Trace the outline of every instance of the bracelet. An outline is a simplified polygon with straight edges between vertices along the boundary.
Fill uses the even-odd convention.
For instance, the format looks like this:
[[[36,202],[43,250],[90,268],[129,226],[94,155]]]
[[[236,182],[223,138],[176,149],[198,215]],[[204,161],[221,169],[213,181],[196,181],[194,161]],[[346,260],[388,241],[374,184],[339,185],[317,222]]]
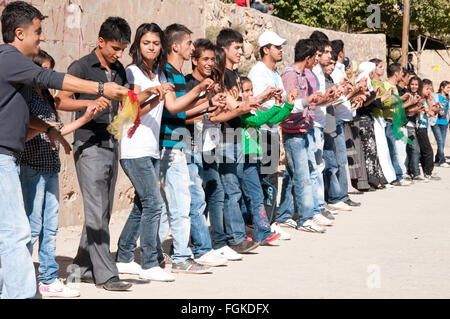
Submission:
[[[100,81],[98,84],[98,94],[102,96],[104,95],[104,82]]]

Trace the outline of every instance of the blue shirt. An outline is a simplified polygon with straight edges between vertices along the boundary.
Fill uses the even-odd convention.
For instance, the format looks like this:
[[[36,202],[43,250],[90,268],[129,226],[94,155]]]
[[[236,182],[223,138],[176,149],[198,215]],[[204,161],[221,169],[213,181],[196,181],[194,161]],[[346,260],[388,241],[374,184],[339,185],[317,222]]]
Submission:
[[[421,112],[419,115],[418,124],[418,128],[428,128],[428,116],[425,112]],[[427,102],[425,99],[424,104],[424,106],[428,109],[429,107]]]
[[[184,139],[189,133],[186,127],[186,112],[182,112],[172,115],[164,106],[161,123],[160,136],[160,147],[175,148],[186,148],[186,143]],[[174,90],[176,94],[176,99],[186,94],[186,83],[185,78],[182,73],[175,69],[171,64],[167,63],[165,73],[168,82],[172,83],[175,87]]]
[[[442,114],[440,114],[438,113],[436,121],[436,124],[444,125],[448,125],[448,114],[449,102],[448,98],[447,98],[440,94],[437,94],[435,98],[436,100],[436,102],[445,104],[444,109],[440,108],[440,110],[443,110]]]

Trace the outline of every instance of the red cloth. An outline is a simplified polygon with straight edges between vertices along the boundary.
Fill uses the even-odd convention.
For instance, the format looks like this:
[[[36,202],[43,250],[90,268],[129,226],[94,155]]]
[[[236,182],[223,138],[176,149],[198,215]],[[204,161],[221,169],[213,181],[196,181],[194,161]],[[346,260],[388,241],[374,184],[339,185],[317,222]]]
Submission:
[[[237,5],[242,7],[246,7],[246,0],[235,0],[235,4],[237,4]]]

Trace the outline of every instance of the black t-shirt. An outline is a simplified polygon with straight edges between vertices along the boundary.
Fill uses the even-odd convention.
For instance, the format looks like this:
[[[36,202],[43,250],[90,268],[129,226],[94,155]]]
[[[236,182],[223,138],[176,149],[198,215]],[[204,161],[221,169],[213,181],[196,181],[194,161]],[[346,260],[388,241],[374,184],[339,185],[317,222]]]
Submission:
[[[231,70],[227,68],[225,72],[224,81],[225,86],[228,91],[233,98],[238,101],[242,101],[242,89],[239,72]],[[222,129],[225,134],[225,128],[232,128],[234,129],[241,128],[242,124],[239,116],[228,121],[223,123]]]
[[[195,78],[194,78],[192,74],[188,74],[190,75],[185,76],[186,86],[186,92],[188,92],[191,90],[201,82]],[[186,127],[189,131],[191,135],[192,141],[194,141],[194,125],[192,124],[186,124]]]

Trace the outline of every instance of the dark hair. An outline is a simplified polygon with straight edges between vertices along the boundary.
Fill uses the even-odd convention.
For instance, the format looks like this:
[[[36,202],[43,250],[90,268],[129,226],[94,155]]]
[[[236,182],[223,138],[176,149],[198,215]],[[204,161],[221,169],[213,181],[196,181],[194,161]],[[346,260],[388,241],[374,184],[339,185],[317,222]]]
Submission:
[[[450,82],[449,81],[445,81],[445,80],[441,82],[439,86],[438,93],[442,94],[443,92],[443,88],[449,84],[450,84]]]
[[[309,39],[301,39],[296,43],[295,48],[295,62],[299,62],[304,61],[307,57],[311,57],[314,56],[317,50],[313,40]]]
[[[415,71],[411,70],[409,70],[409,74],[412,76],[416,76],[417,75]]]
[[[342,40],[338,39],[339,40],[335,40],[331,41],[332,52],[333,51],[334,51],[339,55],[344,49],[344,42]]]
[[[387,69],[387,74],[388,78],[392,77],[395,73],[401,71],[402,68],[400,64],[398,63],[393,63],[389,65]]]
[[[175,42],[176,43],[180,44],[183,39],[186,35],[188,35],[192,34],[192,31],[185,26],[181,24],[174,23],[174,24],[169,25],[164,31],[164,33],[166,41],[166,51],[169,55],[172,51],[172,46]]]
[[[32,23],[33,19],[37,18],[42,21],[46,18],[38,9],[31,5],[25,2],[21,1],[16,1],[8,4],[4,9],[1,16],[2,35],[4,43],[10,43],[14,42],[15,34],[15,30],[20,27],[24,28],[28,26]]]
[[[375,64],[377,67],[382,61],[382,60],[377,58],[373,58],[368,61],[371,62]]]
[[[253,83],[252,82],[248,77],[241,77],[240,80],[242,84],[245,82]]]
[[[423,86],[423,82],[419,77],[415,76],[413,76],[409,81],[408,86],[408,90],[411,94],[412,93],[410,89],[411,83],[413,81],[418,81],[418,89],[417,94],[420,94],[418,95],[423,96],[422,93]]]
[[[326,40],[315,40],[313,39],[317,51],[324,52],[325,48],[328,46],[332,47],[330,41]]]
[[[42,66],[42,63],[43,65],[44,61],[49,60],[50,62],[50,67],[52,70],[55,66],[55,61],[53,57],[51,56],[45,51],[41,49],[40,49],[37,55],[33,58],[33,62],[39,66],[43,67]]]
[[[428,79],[424,79],[422,80],[423,86],[426,85],[432,85],[432,81]]]
[[[224,90],[224,77],[226,69],[226,54],[222,47],[216,46],[215,47],[215,62],[213,70],[213,74],[212,76],[215,83],[219,84],[222,90]]]
[[[243,37],[239,32],[229,28],[221,30],[217,37],[216,44],[221,47],[228,48],[233,42],[242,43],[244,42]]]
[[[411,57],[413,57],[413,55],[414,54],[410,53],[408,54],[408,58]]]
[[[50,62],[50,68],[53,69],[55,65],[55,61],[53,57],[49,55],[46,51],[40,49],[37,55],[33,58],[33,62],[40,67],[42,67],[42,64],[47,60],[51,61]],[[55,101],[53,97],[48,89],[41,89],[41,92],[45,99],[48,101],[56,115],[58,116],[55,104]]]
[[[336,51],[332,51],[331,54],[331,59],[335,61],[336,63],[338,60],[338,53]],[[345,69],[347,69],[347,66],[345,66]]]
[[[272,45],[273,44],[268,44],[264,46],[259,49],[260,56],[261,60],[265,55],[264,50],[264,48],[266,48],[270,49]]]
[[[207,39],[202,38],[196,40],[193,45],[194,45],[195,49],[191,57],[193,60],[194,58],[197,60],[199,59],[204,51],[215,51],[215,46],[211,41]],[[195,67],[192,63],[192,69],[196,68]]]
[[[131,30],[129,25],[125,19],[118,17],[109,17],[101,25],[99,33],[99,37],[103,38],[106,42],[109,41],[117,41],[121,43],[125,43],[127,44],[131,42]]]
[[[139,26],[136,32],[134,40],[130,48],[129,53],[132,59],[132,64],[135,64],[145,75],[150,76],[147,65],[146,65],[140,49],[140,44],[142,37],[146,34],[150,32],[158,34],[161,44],[161,51],[159,55],[154,63],[153,67],[158,69],[159,76],[161,75],[165,68],[166,61],[165,58],[166,57],[165,50],[165,40],[164,33],[158,25],[154,23],[144,23]]]
[[[349,57],[345,57],[343,61],[343,63],[345,67],[345,69],[348,69],[352,63],[351,59]],[[334,56],[335,52],[334,50],[332,53],[332,57]],[[336,55],[337,57],[337,54]]]
[[[402,67],[402,77],[405,77],[408,73],[409,75],[409,72],[406,68]]]
[[[310,35],[310,37],[308,38],[315,40],[322,40],[329,41],[329,40],[328,36],[324,33],[320,31],[316,30]]]

